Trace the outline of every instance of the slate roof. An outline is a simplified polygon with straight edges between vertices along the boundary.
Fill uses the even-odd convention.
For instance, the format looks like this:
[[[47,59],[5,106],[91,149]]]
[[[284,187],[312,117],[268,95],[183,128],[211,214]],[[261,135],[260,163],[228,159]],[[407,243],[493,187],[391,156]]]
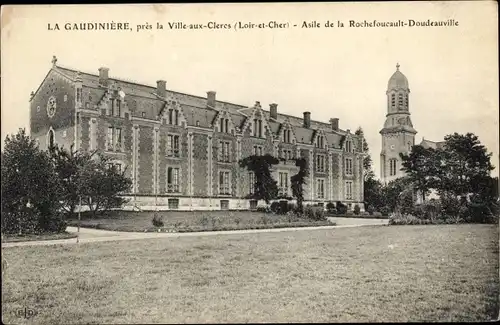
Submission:
[[[228,110],[234,123],[241,128],[252,112],[253,108],[246,106],[217,100],[215,109],[207,107],[207,98],[174,91],[167,89],[167,98],[175,98],[181,105],[188,125],[209,128],[213,121],[219,109],[223,107]],[[166,103],[155,95],[156,87],[142,84],[130,80],[108,77],[109,82],[125,92],[127,104],[133,116],[142,116],[142,112],[146,113],[146,118],[155,119]],[[303,118],[279,113],[276,120],[270,118],[270,112],[262,109],[263,114],[267,119],[272,130],[276,135],[279,131],[281,125],[287,119],[292,126],[298,142],[311,144],[315,130],[320,128],[324,130],[328,143],[334,147],[339,148],[347,132],[343,130],[333,131],[330,124],[311,120],[311,128],[304,128],[303,123]],[[91,108],[98,104],[105,94],[105,88],[99,86],[99,75],[83,72],[65,67],[57,66],[54,68],[75,81],[78,73],[84,86],[82,94],[84,101],[90,102]]]
[[[445,144],[445,141],[440,141],[436,142],[428,140],[422,139],[420,146],[421,146],[427,149],[429,148],[438,149],[443,149]]]

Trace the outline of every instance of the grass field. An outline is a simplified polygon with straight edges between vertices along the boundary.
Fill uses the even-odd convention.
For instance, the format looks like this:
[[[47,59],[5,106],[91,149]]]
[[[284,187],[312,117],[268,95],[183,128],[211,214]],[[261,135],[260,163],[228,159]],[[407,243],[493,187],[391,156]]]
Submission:
[[[62,239],[75,238],[77,235],[73,233],[64,232],[62,233],[51,234],[31,235],[23,235],[19,236],[13,235],[2,235],[1,243],[16,242],[32,241],[47,240],[55,240]]]
[[[164,229],[176,229],[182,231],[232,230],[243,229],[250,229],[273,228],[284,226],[302,227],[308,226],[335,225],[327,221],[314,221],[301,218],[293,220],[289,220],[287,216],[268,214],[259,212],[245,211],[159,211],[158,215],[163,216]],[[116,231],[130,231],[134,232],[151,231],[156,231],[157,228],[153,226],[152,221],[155,212],[110,211],[106,216],[94,218],[87,214],[82,215],[81,226],[85,227]],[[77,226],[78,222],[76,218],[69,220],[69,225],[73,226]]]
[[[2,284],[2,313],[4,323],[28,324],[151,323],[284,322],[340,322],[475,321],[490,320],[496,317],[499,304],[498,225],[441,225],[437,226],[411,226],[367,227],[275,233],[176,238],[59,246],[13,248],[3,249],[2,258],[8,261]],[[14,313],[25,308],[38,312],[32,319],[17,318]]]

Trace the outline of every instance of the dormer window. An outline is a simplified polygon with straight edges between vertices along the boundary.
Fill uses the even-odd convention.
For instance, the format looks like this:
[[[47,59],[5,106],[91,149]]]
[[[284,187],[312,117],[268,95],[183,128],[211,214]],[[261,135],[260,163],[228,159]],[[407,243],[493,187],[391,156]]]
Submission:
[[[168,124],[173,125],[178,125],[178,118],[179,114],[177,110],[175,109],[169,109],[168,112]]]
[[[287,129],[283,131],[283,142],[286,143],[291,143],[291,130]]]
[[[318,136],[316,141],[316,145],[314,145],[318,148],[322,148],[326,147],[324,145],[324,136]]]
[[[349,139],[347,142],[346,140],[345,147],[345,151],[348,152],[352,152],[352,143]]]
[[[253,136],[256,137],[262,137],[262,121],[258,119],[254,119],[253,122]]]
[[[220,118],[220,126],[219,128],[220,132],[225,133],[229,133],[229,119],[225,118]]]

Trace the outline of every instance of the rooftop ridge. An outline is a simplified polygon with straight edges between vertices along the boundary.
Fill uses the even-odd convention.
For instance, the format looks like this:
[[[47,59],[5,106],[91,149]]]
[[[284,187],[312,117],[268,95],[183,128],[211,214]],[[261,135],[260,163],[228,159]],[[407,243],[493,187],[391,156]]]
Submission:
[[[156,90],[156,86],[153,86],[146,84],[130,79],[123,78],[119,77],[112,76],[108,78],[115,81],[127,83],[133,85],[150,88],[152,90]],[[74,73],[78,73],[88,75],[98,78],[100,75],[86,71],[80,70],[57,64],[56,67],[64,70],[68,70]],[[253,107],[251,105],[247,106],[226,101],[217,100],[215,101],[223,104],[227,104],[241,107],[234,112],[235,113],[245,116],[247,116],[238,110],[242,109],[246,109]],[[176,94],[193,97],[200,99],[206,99],[206,97],[199,96],[169,89],[166,91]],[[301,117],[296,116],[282,113],[278,113],[278,116],[291,118],[294,119],[301,119]],[[320,121],[316,120],[311,120],[311,123],[319,124],[323,126],[330,126],[330,123]],[[269,114],[269,110],[260,108],[265,112]],[[205,108],[203,107],[188,105],[192,107]],[[342,130],[338,131],[346,132]]]

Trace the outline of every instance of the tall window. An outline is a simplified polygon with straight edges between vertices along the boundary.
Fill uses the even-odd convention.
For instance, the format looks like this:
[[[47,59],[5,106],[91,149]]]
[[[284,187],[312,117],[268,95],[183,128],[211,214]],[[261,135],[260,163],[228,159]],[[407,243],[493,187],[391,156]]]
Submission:
[[[324,148],[324,136],[319,136],[317,137],[316,146],[318,148]]]
[[[282,196],[287,196],[288,194],[288,173],[286,172],[279,172],[279,194]]]
[[[230,162],[230,145],[231,143],[227,141],[221,141],[220,144],[220,148],[219,161],[226,162]]]
[[[353,173],[353,160],[350,158],[346,158],[345,161],[345,171],[346,175],[352,175]]]
[[[291,130],[287,129],[283,131],[283,142],[287,143],[291,143]]]
[[[401,94],[398,94],[398,105],[400,108],[401,110],[403,107],[403,94],[399,93]]]
[[[121,173],[122,169],[122,167],[120,163],[108,163],[107,165],[108,169],[115,169],[116,172]]]
[[[168,167],[167,172],[167,192],[170,193],[176,193],[180,192],[179,181],[179,168]]]
[[[293,159],[293,155],[291,150],[289,150],[283,149],[282,152],[282,158],[286,160]]]
[[[179,138],[179,136],[177,135],[168,135],[167,138],[167,156],[172,157],[180,157]]]
[[[231,194],[230,189],[230,176],[229,171],[220,171],[219,174],[219,193],[225,195],[229,195]]]
[[[109,128],[108,126],[107,141],[107,146],[108,150],[115,151],[121,151],[122,149],[122,135],[121,128],[118,128],[110,126]]]
[[[325,170],[325,156],[323,155],[317,155],[316,158],[316,171],[319,172],[324,172]]]
[[[77,101],[79,104],[82,100],[82,88],[77,88],[77,94],[76,92],[77,97]]]
[[[352,142],[350,141],[346,141],[345,146],[346,153],[347,152],[352,152]]]
[[[256,145],[253,147],[254,151],[254,155],[261,156],[262,156],[262,152],[263,152],[262,146],[258,146]]]
[[[405,94],[405,106],[408,110],[409,103],[408,96],[408,94]]]
[[[392,107],[394,108],[396,104],[395,94],[393,93],[391,96],[391,107]]]
[[[168,124],[173,125],[178,125],[178,121],[179,113],[177,110],[173,109],[169,109],[168,112]]]
[[[391,159],[389,160],[390,170],[390,176],[395,176],[397,171],[397,160],[395,159]]]
[[[55,139],[55,135],[53,130],[51,128],[48,133],[48,147],[50,148],[54,147]]]
[[[249,172],[249,192],[250,194],[254,194],[255,190],[255,185],[256,179],[255,181],[255,176],[254,172]]]
[[[324,179],[317,179],[317,195],[318,199],[324,199],[325,195],[325,192]]]
[[[115,147],[115,151],[121,151],[122,149],[122,132],[121,128],[115,128],[115,141],[114,145]]]
[[[220,132],[225,133],[229,133],[229,119],[225,118],[220,118]]]
[[[116,105],[115,116],[120,117],[121,115],[121,100],[119,99],[116,100]]]
[[[262,121],[258,119],[254,119],[253,128],[253,136],[258,137],[262,137]]]
[[[352,186],[353,182],[351,181],[346,181],[346,185],[345,198],[347,200],[352,200]]]

